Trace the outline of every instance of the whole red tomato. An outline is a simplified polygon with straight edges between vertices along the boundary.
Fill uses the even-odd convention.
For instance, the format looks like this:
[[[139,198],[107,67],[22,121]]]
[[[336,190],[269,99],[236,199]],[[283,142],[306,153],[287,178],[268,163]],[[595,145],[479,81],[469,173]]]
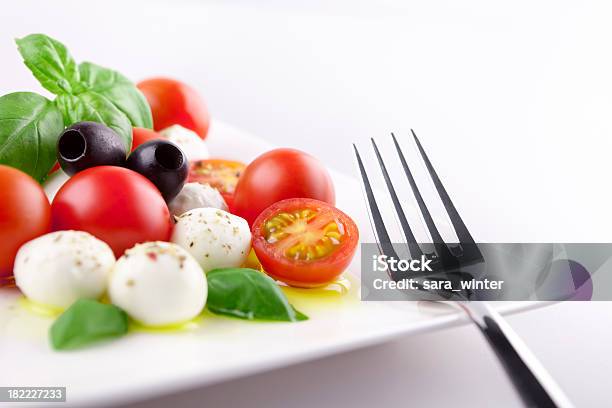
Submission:
[[[50,231],[51,225],[51,211],[49,202],[41,186],[27,174],[8,166],[0,165],[0,286],[9,281],[12,274],[12,269],[15,256],[20,246],[26,242]]]
[[[125,168],[110,166],[101,166],[87,169],[76,174],[61,187],[54,199],[51,208],[53,230],[79,230],[88,232],[107,243],[117,257],[122,255],[124,251],[138,243],[149,241],[167,241],[170,237],[172,226],[167,205],[156,187],[142,175]]]
[[[330,175],[320,161],[308,154],[294,149],[282,148],[269,151],[260,156],[248,165],[240,177],[235,189],[232,209],[233,213],[247,220],[250,226],[261,212],[271,205],[279,201],[290,198],[310,198],[326,202],[331,205],[335,205],[335,196],[334,187]]]
[[[209,128],[210,118],[205,102],[197,91],[186,84],[176,80],[168,78],[151,78],[138,83],[137,86],[145,96],[148,101],[152,111],[154,129],[158,131],[177,124],[196,132],[203,140],[206,136]]]
[[[132,147],[131,151],[134,151],[137,147],[146,142],[159,139],[165,139],[162,135],[153,130],[144,128],[134,127],[133,130],[133,140]]]

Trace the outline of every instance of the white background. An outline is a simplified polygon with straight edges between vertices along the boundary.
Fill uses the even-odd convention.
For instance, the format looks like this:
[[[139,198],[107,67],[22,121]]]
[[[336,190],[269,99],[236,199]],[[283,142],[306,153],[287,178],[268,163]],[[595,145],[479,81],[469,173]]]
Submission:
[[[391,130],[404,137],[410,128],[415,128],[469,225],[499,225],[495,233],[473,230],[476,239],[502,241],[612,241],[610,187],[612,136],[612,14],[606,1],[520,1],[508,2],[435,0],[424,2],[309,2],[308,6],[278,1],[193,2],[44,2],[22,1],[4,5],[0,17],[0,92],[40,89],[22,64],[11,39],[33,32],[46,32],[67,44],[75,57],[116,68],[135,80],[157,75],[177,76],[201,90],[214,116],[276,143],[309,151],[329,165],[347,173],[354,173],[350,144],[355,141],[366,152],[369,136],[384,140]],[[159,400],[157,406],[219,405],[236,406],[441,406],[514,406],[518,403],[485,342],[471,326],[406,339]],[[612,306],[603,303],[559,305],[508,318],[578,406],[605,406],[612,363]]]

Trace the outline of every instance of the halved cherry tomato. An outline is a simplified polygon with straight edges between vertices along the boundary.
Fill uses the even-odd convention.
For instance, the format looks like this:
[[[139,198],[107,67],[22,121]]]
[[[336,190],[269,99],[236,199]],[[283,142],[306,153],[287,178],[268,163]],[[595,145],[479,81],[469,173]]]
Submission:
[[[199,182],[203,184],[207,183],[218,190],[221,194],[230,208],[232,206],[235,188],[246,166],[245,164],[237,161],[218,159],[207,159],[193,162],[190,167],[188,182]]]
[[[355,253],[359,237],[358,228],[350,217],[336,208],[324,202],[312,199],[297,198],[284,200],[274,204],[262,212],[255,221],[252,229],[254,250],[265,272],[272,277],[293,286],[302,287],[315,287],[324,285],[337,277],[347,268]]]
[[[132,132],[133,134],[133,138],[132,147],[131,151],[134,151],[137,147],[146,142],[159,139],[165,139],[162,135],[153,130],[144,128],[134,127]]]
[[[20,246],[26,242],[50,231],[51,227],[51,206],[42,188],[35,180],[25,173],[17,169],[0,164],[0,286],[12,282],[12,271],[14,259]]]
[[[197,133],[202,139],[206,138],[210,122],[210,118],[208,110],[204,101],[200,95],[195,89],[180,81],[168,78],[152,78],[140,82],[136,85],[146,98],[151,108],[153,119],[154,129],[157,131],[162,130],[170,126],[178,124]]]

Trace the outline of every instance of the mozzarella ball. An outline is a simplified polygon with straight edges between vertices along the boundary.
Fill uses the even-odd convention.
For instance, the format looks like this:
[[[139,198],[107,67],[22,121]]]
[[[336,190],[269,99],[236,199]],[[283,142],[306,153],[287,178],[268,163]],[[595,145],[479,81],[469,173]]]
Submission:
[[[126,311],[131,318],[147,326],[160,326],[184,322],[199,315],[205,306],[208,291],[206,277],[196,260],[186,251],[177,245],[166,242],[148,242],[136,246],[126,251],[124,255],[118,259],[111,273],[109,284],[109,296],[112,303]]]
[[[23,245],[19,250],[16,257],[14,268],[14,272],[16,284],[27,298],[42,304],[62,308],[66,308],[80,298],[99,299],[106,290],[108,277],[115,262],[115,258],[111,249],[108,245],[87,232],[77,231],[58,231],[41,236]]]
[[[197,182],[195,183],[188,183],[184,185],[180,193],[168,204],[171,214],[177,217],[190,210],[198,208],[214,208],[226,211],[228,210],[227,204],[217,189],[214,188],[207,184],[202,184]]]
[[[205,142],[194,132],[179,125],[174,125],[160,131],[159,133],[166,138],[180,147],[187,157],[188,161],[193,161],[206,159],[210,156]]]
[[[251,245],[251,234],[248,224],[244,219],[222,210],[211,208],[199,208],[187,212],[178,217],[172,236],[172,241],[186,249],[199,263],[205,272],[218,268],[237,267],[244,263],[248,255]]]
[[[59,190],[70,178],[62,169],[58,169],[57,171],[50,175],[44,183],[43,188],[50,202],[52,202],[55,196]]]

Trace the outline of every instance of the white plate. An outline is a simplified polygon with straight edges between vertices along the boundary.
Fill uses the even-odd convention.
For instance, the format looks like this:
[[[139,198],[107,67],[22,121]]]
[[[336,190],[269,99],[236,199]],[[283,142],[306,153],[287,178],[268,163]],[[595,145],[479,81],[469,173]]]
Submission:
[[[353,279],[353,286],[348,295],[341,296],[332,294],[312,302],[300,297],[292,300],[296,307],[310,316],[310,320],[296,324],[284,323],[255,323],[227,318],[204,319],[201,325],[194,330],[168,333],[132,333],[124,338],[75,352],[53,352],[48,345],[47,330],[53,319],[34,314],[21,307],[16,290],[0,290],[0,384],[4,386],[67,386],[68,404],[76,406],[102,406],[142,399],[225,380],[380,342],[396,336],[436,329],[466,321],[463,315],[425,303],[409,302],[359,302],[358,280]],[[248,161],[271,147],[266,142],[216,121],[212,127],[208,142],[212,156]],[[363,240],[372,242],[370,227],[357,180],[332,171],[337,193],[338,206],[353,217],[359,225]],[[533,307],[533,302],[497,303],[502,312],[507,313]],[[348,271],[352,276],[359,276],[358,254]]]

